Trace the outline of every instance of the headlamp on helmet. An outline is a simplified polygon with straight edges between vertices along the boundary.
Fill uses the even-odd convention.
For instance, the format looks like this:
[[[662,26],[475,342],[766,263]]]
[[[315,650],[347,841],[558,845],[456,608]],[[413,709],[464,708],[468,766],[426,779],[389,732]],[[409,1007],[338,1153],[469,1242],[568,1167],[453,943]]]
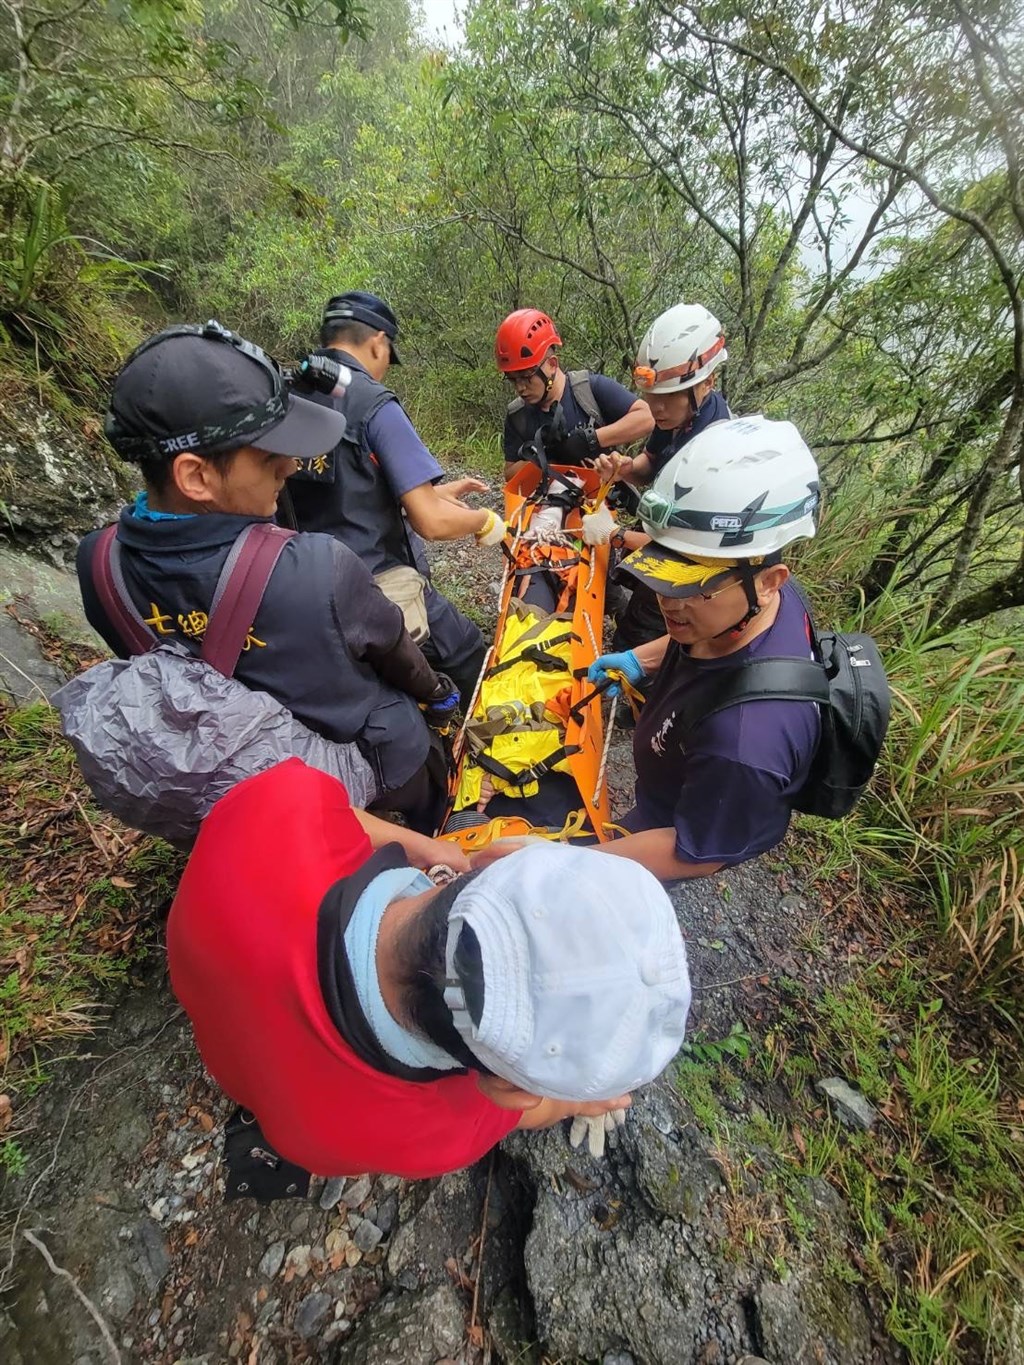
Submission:
[[[721,324],[705,307],[694,304],[680,304],[666,311],[652,324],[640,345],[633,374],[637,388],[646,393],[667,393],[694,387],[706,379],[728,358]]]

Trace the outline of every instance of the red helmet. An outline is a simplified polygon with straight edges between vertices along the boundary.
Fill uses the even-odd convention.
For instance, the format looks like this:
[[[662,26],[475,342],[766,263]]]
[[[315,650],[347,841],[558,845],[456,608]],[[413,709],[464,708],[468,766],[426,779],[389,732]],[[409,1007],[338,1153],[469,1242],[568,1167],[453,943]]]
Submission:
[[[551,346],[563,344],[552,321],[546,314],[535,309],[519,309],[510,314],[498,328],[495,341],[495,354],[498,367],[505,374],[538,367],[544,360]]]

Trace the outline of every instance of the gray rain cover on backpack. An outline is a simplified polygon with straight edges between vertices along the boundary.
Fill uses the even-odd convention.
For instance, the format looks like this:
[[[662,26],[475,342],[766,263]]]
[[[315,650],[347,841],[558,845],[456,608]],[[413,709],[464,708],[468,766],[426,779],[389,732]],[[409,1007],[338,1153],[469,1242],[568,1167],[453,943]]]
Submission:
[[[109,660],[93,666],[58,690],[52,698],[87,783],[98,804],[130,826],[186,849],[194,841],[201,821],[219,797],[245,779],[293,756],[343,781],[353,807],[364,808],[378,797],[372,770],[354,743],[334,743],[311,731],[274,698],[227,677],[180,645],[166,644],[129,660]]]

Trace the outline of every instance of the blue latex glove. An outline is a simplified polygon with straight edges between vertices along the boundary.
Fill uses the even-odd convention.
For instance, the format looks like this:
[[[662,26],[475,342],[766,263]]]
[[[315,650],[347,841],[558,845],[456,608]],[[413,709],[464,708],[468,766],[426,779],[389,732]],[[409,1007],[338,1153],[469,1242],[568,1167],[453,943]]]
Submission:
[[[646,676],[645,671],[634,652],[628,651],[603,655],[596,659],[588,669],[588,680],[595,686],[605,683],[608,679],[609,670],[619,671],[628,682],[634,685],[640,684]],[[620,693],[621,689],[616,682],[611,682],[607,688],[606,695],[613,697]]]

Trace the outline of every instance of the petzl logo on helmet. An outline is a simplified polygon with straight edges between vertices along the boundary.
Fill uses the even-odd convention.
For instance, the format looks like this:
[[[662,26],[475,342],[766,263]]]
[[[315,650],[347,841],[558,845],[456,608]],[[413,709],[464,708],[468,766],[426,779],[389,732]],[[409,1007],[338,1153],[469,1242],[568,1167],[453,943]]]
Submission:
[[[742,517],[735,515],[721,515],[713,515],[710,519],[710,527],[711,531],[736,532],[743,530],[744,521]]]

